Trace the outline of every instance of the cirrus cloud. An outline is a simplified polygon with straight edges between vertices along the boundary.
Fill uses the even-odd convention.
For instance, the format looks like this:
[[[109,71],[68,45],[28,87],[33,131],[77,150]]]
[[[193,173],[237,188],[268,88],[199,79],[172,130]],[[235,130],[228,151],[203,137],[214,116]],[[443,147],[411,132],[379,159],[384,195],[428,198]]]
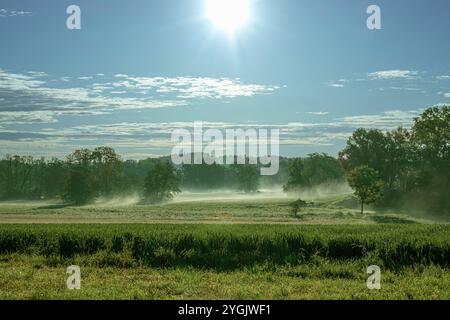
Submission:
[[[413,79],[417,77],[418,73],[418,71],[403,70],[383,70],[385,71],[380,71],[372,72],[368,74],[368,78],[372,80],[376,80],[395,79]]]

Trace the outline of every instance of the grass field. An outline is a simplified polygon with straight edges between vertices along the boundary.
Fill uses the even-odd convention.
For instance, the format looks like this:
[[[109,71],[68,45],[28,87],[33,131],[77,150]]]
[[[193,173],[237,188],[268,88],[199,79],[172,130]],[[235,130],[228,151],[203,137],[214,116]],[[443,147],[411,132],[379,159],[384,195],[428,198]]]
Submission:
[[[294,218],[288,205],[293,199],[260,195],[254,198],[218,196],[207,199],[178,199],[172,203],[159,206],[142,206],[128,203],[124,200],[82,207],[67,207],[56,204],[36,202],[11,202],[0,205],[0,299],[349,299],[450,299],[450,225],[417,218],[403,214],[369,211],[362,216],[347,196],[330,196],[317,200]],[[67,290],[66,285],[66,268],[71,265],[81,266],[82,290]],[[366,269],[369,265],[379,265],[382,271],[382,290],[368,290]]]
[[[167,204],[159,205],[139,205],[129,198],[120,198],[80,207],[63,205],[56,202],[37,201],[37,202],[24,201],[6,202],[0,203],[0,223],[152,223],[167,223],[249,224],[363,224],[396,223],[402,224],[415,223],[433,223],[433,220],[415,217],[397,212],[376,212],[368,210],[364,215],[360,214],[359,203],[349,195],[329,195],[318,199],[310,198],[311,205],[294,217],[290,205],[295,199],[281,194],[268,192],[260,195],[250,196],[225,193],[209,194],[196,194],[184,195]]]

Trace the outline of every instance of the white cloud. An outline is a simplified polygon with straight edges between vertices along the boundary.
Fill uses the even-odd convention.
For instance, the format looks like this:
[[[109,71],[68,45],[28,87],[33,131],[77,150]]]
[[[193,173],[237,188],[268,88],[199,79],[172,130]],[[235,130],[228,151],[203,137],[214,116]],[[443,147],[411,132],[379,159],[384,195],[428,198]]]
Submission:
[[[111,84],[115,87],[121,87],[140,91],[147,90],[154,90],[160,94],[174,94],[177,98],[184,99],[199,99],[197,98],[221,99],[241,97],[251,97],[260,94],[270,94],[281,87],[275,86],[252,84],[245,84],[239,79],[200,77],[177,77],[173,78],[161,77],[132,77],[124,75],[115,75],[118,77],[127,79]]]
[[[55,115],[53,112],[45,111],[25,112],[21,111],[15,112],[0,112],[0,122],[4,124],[17,124],[40,123],[49,123],[56,122]]]
[[[330,112],[319,111],[317,112],[306,112],[306,114],[321,116],[328,115],[329,113]]]
[[[193,131],[193,122],[164,122],[158,123],[138,122],[123,122],[120,123],[81,125],[69,127],[54,127],[50,125],[46,128],[38,130],[25,129],[19,130],[13,130],[7,126],[0,130],[0,142],[3,152],[26,154],[32,152],[36,155],[54,155],[57,151],[66,154],[80,147],[94,147],[100,145],[107,145],[112,147],[129,158],[134,154],[144,154],[149,153],[169,154],[172,147],[171,134],[175,129],[185,129]],[[330,122],[311,123],[299,122],[276,123],[203,122],[203,130],[216,129],[220,130],[241,128],[248,129],[280,129],[280,145],[315,147],[329,147],[347,140],[356,128],[374,128],[382,130],[391,130],[400,126],[409,127],[413,124],[413,119],[419,115],[421,110],[404,111],[400,110],[385,111],[380,114],[351,116],[335,119]],[[42,113],[36,117],[45,117],[45,113]]]
[[[437,94],[442,96],[446,98],[450,98],[450,92],[447,92],[439,91]]]
[[[368,78],[372,80],[376,80],[395,79],[414,79],[418,75],[418,71],[400,70],[387,70],[383,71],[379,71],[373,72],[368,74]]]
[[[388,88],[394,90],[413,91],[422,91],[422,89],[409,87],[400,87],[392,86]]]
[[[47,73],[38,71],[29,71],[26,73],[33,77],[48,77],[49,75]]]
[[[56,117],[62,115],[90,115],[110,113],[116,110],[127,109],[138,109],[161,108],[179,106],[188,104],[184,101],[180,100],[158,100],[142,98],[126,98],[108,95],[101,95],[87,88],[76,87],[72,88],[55,88],[47,86],[45,82],[29,75],[13,74],[0,70],[0,94],[4,100],[0,101],[0,111],[5,116],[0,118],[0,122],[6,121],[9,122],[13,119],[12,113],[17,113],[19,119],[26,119],[23,113],[45,112],[45,117],[39,120],[46,119],[50,122],[54,122]],[[28,119],[32,120],[37,118],[31,115]]]
[[[109,145],[124,154],[126,158],[133,157],[133,154],[147,154],[143,158],[148,157],[150,153],[169,154],[174,144],[171,140],[171,133],[176,129],[181,129],[193,130],[193,122],[141,123],[120,123],[76,126],[63,128],[47,128],[35,131],[1,130],[0,135],[0,143],[2,147],[2,152],[7,153],[32,154],[38,156],[54,156],[59,152],[61,156],[69,153],[78,148],[85,147],[94,147],[100,145]],[[248,129],[279,129],[281,133],[280,138],[280,145],[315,146],[332,146],[338,140],[346,140],[351,132],[345,130],[333,131],[326,131],[327,124],[289,123],[264,125],[253,123],[203,122],[203,129],[218,129],[223,132],[227,129],[243,128]],[[7,138],[2,138],[2,134],[8,133]],[[332,124],[329,128],[335,128]]]
[[[54,122],[59,115],[90,115],[111,113],[117,110],[131,110],[161,108],[184,106],[191,104],[188,100],[197,99],[228,99],[240,97],[250,97],[260,94],[270,94],[280,87],[252,84],[244,84],[239,79],[215,78],[204,78],[182,77],[174,78],[154,77],[150,78],[140,77],[135,78],[119,74],[114,77],[122,79],[115,82],[99,82],[70,88],[72,78],[68,77],[59,78],[59,87],[49,86],[56,79],[47,79],[48,75],[44,73],[29,72],[25,74],[10,73],[0,69],[0,112],[4,115],[0,118],[0,122],[10,122],[17,118],[21,123],[29,119],[31,123],[36,121],[41,122],[45,119],[49,122]],[[45,112],[45,117],[24,116],[24,112]],[[78,77],[77,80],[92,80],[92,76]],[[13,112],[18,112],[17,117],[12,116]]]
[[[439,76],[436,76],[436,79],[441,80],[450,80],[450,75],[443,75]]]
[[[401,126],[405,127],[409,127],[412,123],[415,117],[419,116],[419,111],[415,110],[407,111],[395,110],[393,111],[387,111],[377,115],[365,115],[351,116],[345,117],[338,119],[341,125],[356,128],[362,127],[367,128],[376,128],[386,130],[391,130]]]

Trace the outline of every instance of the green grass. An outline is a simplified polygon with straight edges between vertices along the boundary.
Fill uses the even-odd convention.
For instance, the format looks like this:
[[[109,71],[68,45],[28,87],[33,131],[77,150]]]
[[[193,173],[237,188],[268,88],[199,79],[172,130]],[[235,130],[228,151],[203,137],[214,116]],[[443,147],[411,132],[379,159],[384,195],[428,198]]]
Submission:
[[[240,225],[0,225],[0,299],[233,299],[450,299],[449,281],[450,277],[450,225],[338,225],[334,226]],[[74,263],[82,268],[82,291],[70,291],[65,288],[65,268]],[[374,263],[382,268],[382,290],[373,292],[366,288],[366,267]]]
[[[109,257],[113,254],[127,254],[136,262],[155,267],[194,267],[224,269],[234,269],[264,263],[281,265],[307,262],[315,256],[331,259],[355,259],[370,258],[391,269],[416,264],[432,264],[447,267],[450,260],[450,225],[359,225],[337,226],[235,225],[0,225],[0,254],[21,253],[36,254],[49,257],[68,258],[78,255],[94,256],[103,253]]]
[[[450,299],[450,291],[448,287],[450,276],[448,270],[434,266],[404,268],[400,271],[382,270],[382,290],[368,290],[366,286],[366,265],[362,262],[345,262],[318,260],[311,264],[271,268],[264,266],[226,272],[188,268],[160,268],[138,267],[129,268],[84,266],[81,262],[81,290],[67,290],[66,285],[66,266],[49,267],[43,257],[13,255],[0,258],[0,299],[446,299]]]
[[[13,202],[0,204],[0,299],[450,299],[450,224],[440,224],[401,213],[368,211],[362,216],[349,196],[333,196],[315,200],[313,204],[294,217],[291,211],[289,198],[264,198],[262,196],[232,199],[196,199],[154,206],[125,204],[121,201],[80,207],[71,207],[43,202]],[[66,288],[66,268],[70,265],[80,265],[82,272],[82,289],[73,291]],[[380,266],[382,271],[382,290],[371,291],[366,288],[367,267],[374,264]]]
[[[0,223],[178,223],[187,224],[191,223],[242,224],[362,224],[395,223],[401,224],[414,223],[431,223],[432,220],[419,219],[398,212],[382,213],[368,210],[364,215],[360,214],[357,202],[347,195],[315,200],[313,205],[302,210],[297,216],[293,216],[290,205],[294,198],[271,198],[265,199],[260,196],[243,196],[236,201],[232,198],[219,200],[213,197],[200,199],[193,197],[194,201],[174,202],[161,205],[135,205],[127,203],[126,198],[122,201],[116,200],[113,204],[107,202],[102,204],[77,207],[45,202],[29,202],[23,201],[0,203]],[[127,205],[121,205],[123,201]]]

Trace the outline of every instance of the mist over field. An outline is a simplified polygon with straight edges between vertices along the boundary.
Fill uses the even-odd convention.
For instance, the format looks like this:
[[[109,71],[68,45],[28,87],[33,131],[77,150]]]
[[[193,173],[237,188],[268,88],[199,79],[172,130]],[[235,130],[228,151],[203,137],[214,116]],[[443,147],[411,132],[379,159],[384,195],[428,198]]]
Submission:
[[[110,197],[101,197],[97,198],[93,204],[90,204],[100,207],[123,207],[135,205],[139,204],[141,200],[140,195],[136,193],[134,194],[117,195]]]
[[[352,190],[347,183],[328,183],[308,188],[301,188],[287,192],[283,191],[283,186],[277,185],[270,188],[267,185],[253,193],[239,192],[232,190],[202,191],[189,190],[189,189],[184,190],[179,194],[175,195],[172,202],[191,202],[214,201],[218,202],[235,201],[252,201],[277,200],[295,200],[299,198],[311,201],[326,198],[331,196],[348,195],[352,195]]]

